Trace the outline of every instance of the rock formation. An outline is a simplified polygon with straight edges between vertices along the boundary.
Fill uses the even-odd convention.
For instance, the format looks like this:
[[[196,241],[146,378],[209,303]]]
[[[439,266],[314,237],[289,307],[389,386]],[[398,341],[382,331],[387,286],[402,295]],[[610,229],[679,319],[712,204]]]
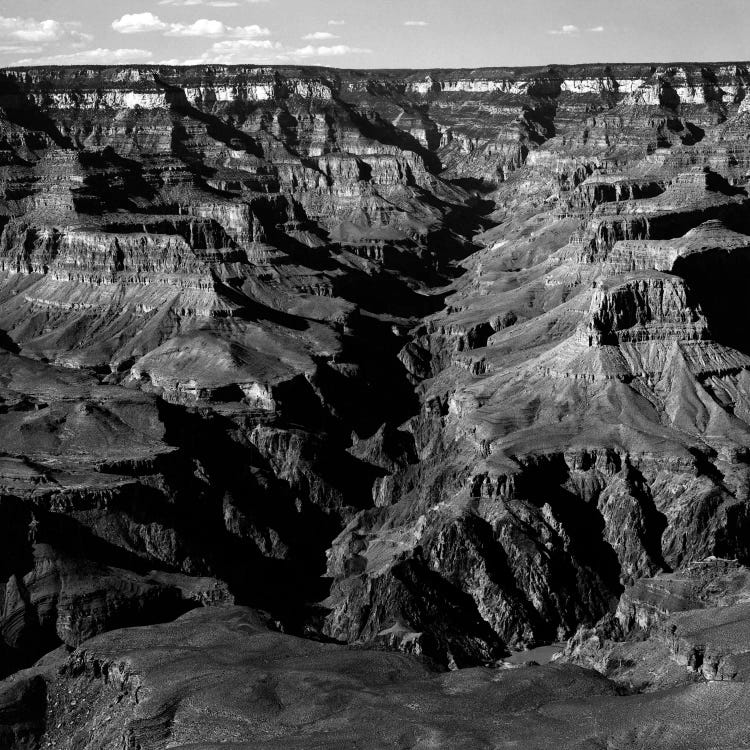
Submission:
[[[252,748],[331,748],[361,744],[368,747],[490,747],[502,741],[538,750],[592,746],[684,748],[703,746],[740,747],[746,736],[746,716],[739,707],[747,692],[741,683],[689,684],[676,688],[654,702],[644,695],[622,696],[611,682],[591,670],[557,664],[513,669],[472,668],[446,673],[405,654],[358,650],[267,631],[257,613],[241,607],[192,611],[170,624],[113,631],[90,640],[68,656],[57,652],[0,687],[0,711],[13,721],[0,728],[0,741],[29,744],[43,731],[45,712],[56,722],[43,737],[55,748],[152,747]]]
[[[9,69],[0,75],[0,673],[16,675],[0,686],[0,741],[12,747],[158,747],[233,738],[249,747],[332,746],[323,733],[355,738],[399,702],[457,717],[437,726],[405,714],[399,737],[383,729],[381,744],[492,747],[499,730],[487,717],[501,705],[520,712],[503,735],[533,747],[563,746],[684,747],[687,730],[694,747],[732,746],[743,727],[731,706],[747,706],[743,591],[750,552],[750,343],[744,287],[750,264],[750,73],[746,64],[678,64],[413,71],[353,71],[297,67],[161,66]],[[249,700],[229,725],[217,717],[214,660],[237,654],[227,673]],[[508,653],[571,638],[553,666],[499,670]],[[727,706],[719,739],[694,729],[713,704]],[[460,693],[483,710],[447,709],[448,696]],[[158,675],[165,663],[184,658],[171,685]],[[363,721],[346,736],[340,723],[355,713]],[[367,707],[343,683],[367,688]],[[286,715],[294,701],[306,701],[308,714]],[[199,655],[181,654],[191,637]]]

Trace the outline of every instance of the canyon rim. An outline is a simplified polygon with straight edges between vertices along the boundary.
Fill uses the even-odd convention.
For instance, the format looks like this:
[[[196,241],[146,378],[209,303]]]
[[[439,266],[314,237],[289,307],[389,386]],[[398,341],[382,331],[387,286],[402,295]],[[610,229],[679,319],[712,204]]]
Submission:
[[[292,50],[263,27],[167,15],[242,5],[170,1],[112,21],[110,34],[158,34],[161,40],[209,38],[214,53],[265,55],[269,61],[134,61],[145,50],[94,48],[85,23],[0,17],[0,43],[41,47],[0,67],[0,750],[145,750],[215,748],[737,748],[750,746],[750,134],[750,66],[746,61],[543,64],[505,67],[328,67],[306,58],[368,53],[364,45],[330,53]],[[308,35],[312,50],[343,48],[341,20]],[[566,25],[548,31],[549,39],[597,37],[600,28]],[[429,22],[407,19],[400,25],[418,33]],[[48,45],[72,44],[68,58]]]

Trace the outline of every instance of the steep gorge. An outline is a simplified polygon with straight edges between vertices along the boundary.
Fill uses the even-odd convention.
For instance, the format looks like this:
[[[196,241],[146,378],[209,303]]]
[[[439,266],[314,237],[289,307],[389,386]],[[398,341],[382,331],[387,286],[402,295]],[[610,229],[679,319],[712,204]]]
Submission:
[[[744,682],[744,667],[725,668],[721,649],[712,669],[650,681],[619,666],[647,641],[664,664],[690,662],[694,639],[664,646],[674,609],[643,594],[649,582],[668,591],[711,559],[726,558],[738,581],[750,560],[750,346],[743,286],[750,263],[750,73],[745,63],[550,67],[531,69],[345,71],[320,68],[222,67],[35,68],[0,72],[0,625],[0,673],[17,672],[59,646],[63,649],[0,696],[0,720],[15,743],[43,741],[48,724],[16,707],[96,669],[80,655],[88,639],[127,626],[155,627],[200,606],[246,605],[268,611],[266,624],[288,635],[426,657],[432,668],[496,666],[509,652],[571,638],[564,659],[604,672],[580,690],[656,689],[726,674]],[[696,595],[680,612],[711,608],[716,602]],[[644,600],[658,611],[658,626],[641,614]]]

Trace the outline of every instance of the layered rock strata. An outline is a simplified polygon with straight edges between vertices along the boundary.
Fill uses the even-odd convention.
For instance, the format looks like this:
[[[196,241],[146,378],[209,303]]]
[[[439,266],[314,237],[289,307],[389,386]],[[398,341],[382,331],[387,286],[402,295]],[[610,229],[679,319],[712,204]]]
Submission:
[[[508,651],[556,641],[610,621],[629,586],[674,575],[711,555],[749,563],[750,345],[743,294],[750,249],[748,66],[679,64],[414,71],[341,71],[319,68],[137,66],[8,70],[0,74],[0,512],[7,543],[0,553],[2,672],[18,670],[54,647],[70,648],[113,627],[171,619],[194,606],[235,601],[265,608],[286,632],[427,656],[446,668],[493,665]],[[720,659],[701,679],[732,671]],[[700,617],[685,632],[701,631]]]

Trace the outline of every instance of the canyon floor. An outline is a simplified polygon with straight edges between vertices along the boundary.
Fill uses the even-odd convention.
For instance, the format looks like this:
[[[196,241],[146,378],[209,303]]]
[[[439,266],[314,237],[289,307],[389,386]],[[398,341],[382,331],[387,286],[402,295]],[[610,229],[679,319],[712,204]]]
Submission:
[[[356,71],[306,67],[206,66],[50,67],[0,70],[0,747],[8,750],[210,748],[736,748],[750,746],[750,418],[750,316],[745,298],[750,269],[750,73],[746,63]]]

